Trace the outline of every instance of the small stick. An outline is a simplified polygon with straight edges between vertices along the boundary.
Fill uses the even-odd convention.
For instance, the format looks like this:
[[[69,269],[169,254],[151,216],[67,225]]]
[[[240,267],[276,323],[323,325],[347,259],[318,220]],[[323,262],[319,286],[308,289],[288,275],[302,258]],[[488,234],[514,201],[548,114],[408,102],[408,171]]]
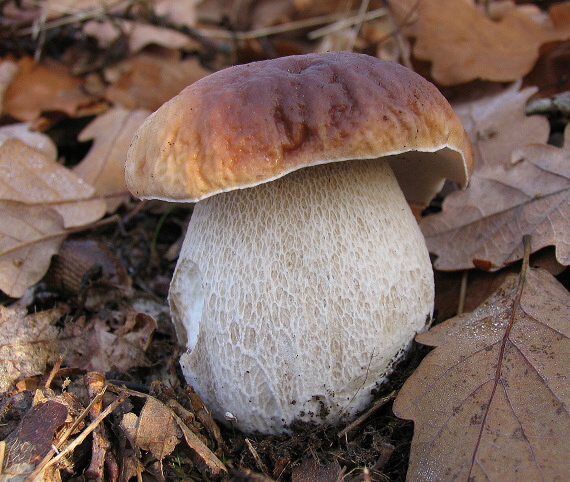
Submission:
[[[464,270],[462,274],[458,304],[457,311],[457,315],[461,315],[464,311],[466,294],[468,281],[468,276],[469,270]]]
[[[374,403],[367,411],[346,427],[337,434],[337,437],[340,438],[344,436],[348,433],[356,428],[372,415],[375,412],[389,401],[395,397],[397,391],[392,391],[391,393],[381,398]]]
[[[247,445],[250,452],[255,460],[258,467],[266,476],[270,477],[270,475],[267,467],[261,459],[261,458],[256,450],[253,446],[251,442],[247,437],[245,441]]]

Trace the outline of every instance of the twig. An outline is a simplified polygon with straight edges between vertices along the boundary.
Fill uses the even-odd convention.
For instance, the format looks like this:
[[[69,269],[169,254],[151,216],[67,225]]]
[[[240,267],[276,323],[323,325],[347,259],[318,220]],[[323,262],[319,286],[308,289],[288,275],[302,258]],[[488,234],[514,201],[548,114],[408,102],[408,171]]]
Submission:
[[[468,277],[469,271],[465,269],[462,274],[459,296],[457,311],[458,315],[463,313],[464,311],[466,294],[468,281]]]
[[[389,401],[396,397],[396,391],[392,391],[391,393],[377,400],[367,411],[346,427],[337,434],[337,438],[341,438],[351,431],[359,426],[375,412]]]
[[[270,477],[270,475],[269,471],[267,467],[261,459],[261,458],[256,450],[253,446],[251,442],[247,437],[245,440],[245,442],[258,467],[266,476]]]
[[[3,471],[3,467],[5,456],[6,443],[3,439],[3,441],[0,441],[0,476],[2,475]]]
[[[310,40],[314,40],[339,30],[379,18],[387,14],[387,10],[384,8],[379,8],[363,14],[358,14],[348,18],[344,18],[336,22],[311,32],[307,36]]]
[[[59,371],[61,367],[61,365],[63,361],[63,357],[60,356],[54,365],[45,383],[45,388],[49,389],[53,380]]]
[[[102,421],[105,418],[122,403],[124,402],[127,397],[125,394],[120,396],[107,406],[105,410],[77,437],[62,451],[55,456],[56,457],[45,459],[49,456],[53,456],[54,450],[52,449],[48,455],[28,477],[25,482],[33,482],[35,478],[48,468],[58,462],[69,453],[71,453],[76,447],[82,443],[85,439]],[[90,404],[90,406],[84,410],[80,417],[83,418],[88,414],[97,397]],[[101,392],[98,397],[104,395]]]

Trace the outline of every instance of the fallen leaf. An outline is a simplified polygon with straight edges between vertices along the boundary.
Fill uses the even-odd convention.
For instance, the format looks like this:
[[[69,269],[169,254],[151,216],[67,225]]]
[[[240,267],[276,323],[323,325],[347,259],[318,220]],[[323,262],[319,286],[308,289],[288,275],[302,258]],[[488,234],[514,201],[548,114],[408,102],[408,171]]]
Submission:
[[[4,109],[4,96],[6,91],[8,87],[11,83],[16,75],[18,71],[18,65],[14,61],[10,60],[2,60],[0,63],[0,113],[3,113]]]
[[[391,2],[397,21],[401,25],[406,23],[411,12],[415,11],[417,20],[405,31],[415,39],[413,54],[418,59],[431,62],[431,74],[436,81],[443,85],[453,85],[480,79],[501,82],[513,81],[522,77],[532,69],[538,58],[541,45],[558,40],[570,39],[570,25],[555,26],[549,19],[537,19],[529,14],[527,9],[514,6],[507,8],[501,20],[493,20],[487,17],[470,2],[459,0],[408,0],[403,2]]]
[[[16,298],[21,298],[27,288],[37,283],[43,277],[49,266],[52,255],[56,254],[66,234],[63,227],[63,220],[59,214],[52,209],[42,206],[30,206],[17,202],[0,200],[0,289],[9,296]]]
[[[101,318],[94,317],[86,324],[81,320],[75,323],[68,323],[61,337],[67,341],[60,346],[61,353],[70,365],[92,371],[107,372],[113,370],[125,372],[134,367],[148,366],[148,361],[145,354],[156,328],[156,321],[148,315],[140,313],[128,313],[125,323],[114,331],[107,321]]]
[[[197,42],[192,39],[188,36],[180,32],[168,28],[145,24],[138,22],[114,18],[113,20],[105,21],[90,21],[85,24],[83,28],[84,33],[97,39],[100,48],[107,49],[122,36],[125,36],[128,44],[129,52],[134,53],[138,52],[148,45],[155,44],[166,48],[192,50],[192,47],[196,48]]]
[[[567,362],[570,358],[570,294],[549,272],[538,269],[528,269],[525,275],[510,275],[502,286],[484,303],[473,312],[455,317],[416,337],[419,343],[436,347],[422,362],[400,391],[393,408],[398,417],[415,421],[415,427],[407,479],[412,480],[424,479],[442,480],[565,480],[570,470],[568,455],[570,448],[570,379],[567,375]]]
[[[521,258],[523,253],[521,242],[523,235],[532,235],[534,251],[553,245],[556,249],[556,259],[563,265],[570,264],[570,128],[566,129],[566,147],[562,149],[546,145],[532,145],[513,152],[520,161],[510,165],[489,165],[475,171],[466,191],[456,191],[445,198],[441,212],[422,219],[421,226],[429,251],[439,256],[434,265],[437,269],[446,270],[468,269],[476,266],[486,270],[493,271]]]
[[[58,335],[58,331],[55,327],[55,323],[61,316],[60,310],[56,308],[28,315],[25,309],[19,308],[14,309],[0,305],[0,393],[4,393],[13,388],[16,381],[23,378],[44,373],[47,364],[55,362],[59,356],[55,341]]]
[[[146,110],[138,110],[132,111],[119,107],[114,107],[97,117],[79,134],[79,141],[95,140],[93,145],[85,158],[73,170],[79,177],[95,188],[95,193],[98,197],[105,198],[108,213],[113,212],[130,196],[124,180],[124,161],[131,140],[136,130],[151,112]]]
[[[133,445],[143,450],[148,451],[156,458],[160,460],[171,453],[181,440],[182,434],[175,419],[173,412],[162,403],[153,397],[148,396],[138,418],[132,411],[124,415],[121,423],[121,427]]]
[[[43,133],[30,130],[30,123],[17,123],[0,127],[0,145],[10,138],[16,138],[31,147],[41,152],[49,159],[55,161],[57,158],[57,147],[50,137]]]
[[[42,152],[32,148],[17,139],[12,138],[5,141],[0,147],[0,169],[3,175],[0,181],[0,199],[15,201],[28,204],[47,204],[61,215],[64,221],[64,227],[67,228],[89,224],[101,218],[105,212],[105,202],[100,199],[87,199],[94,195],[95,189],[71,171],[45,156]]]
[[[476,169],[491,164],[495,165],[510,164],[512,150],[529,142],[547,143],[550,132],[550,126],[548,120],[543,116],[537,115],[525,116],[525,107],[530,97],[536,92],[536,88],[531,87],[520,90],[521,82],[517,81],[503,89],[493,85],[479,92],[472,93],[466,98],[457,100],[451,105],[460,118],[474,146]]]
[[[170,49],[157,48],[147,50],[129,58],[114,68],[106,71],[107,78],[114,83],[107,89],[106,96],[108,100],[129,109],[145,109],[154,111],[165,102],[179,93],[183,88],[210,73],[209,71],[202,67],[196,58],[181,60],[179,52]]]
[[[4,112],[21,121],[31,121],[37,118],[42,112],[51,111],[59,111],[71,116],[77,114],[80,108],[91,103],[92,98],[82,91],[83,80],[70,74],[67,68],[57,62],[47,60],[41,64],[37,64],[29,57],[23,57],[18,63],[19,70],[5,92],[4,103]]]

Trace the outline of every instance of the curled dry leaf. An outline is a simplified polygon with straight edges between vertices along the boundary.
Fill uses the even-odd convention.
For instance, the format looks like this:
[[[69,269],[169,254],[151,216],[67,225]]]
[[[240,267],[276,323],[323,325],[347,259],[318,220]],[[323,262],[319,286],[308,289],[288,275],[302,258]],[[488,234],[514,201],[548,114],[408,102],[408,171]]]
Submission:
[[[514,164],[484,166],[475,172],[467,190],[453,193],[444,200],[442,212],[424,218],[421,225],[429,251],[439,256],[434,265],[437,269],[446,270],[468,269],[476,266],[492,271],[522,258],[523,250],[520,241],[525,234],[532,235],[534,250],[553,245],[556,249],[556,257],[559,263],[566,265],[570,263],[570,129],[567,128],[566,147],[561,149],[546,145],[531,145],[514,152],[520,160]]]
[[[39,281],[48,269],[52,255],[56,254],[66,234],[63,228],[63,219],[58,213],[51,209],[43,206],[30,206],[17,202],[0,200],[0,289],[9,296],[16,298],[23,296],[26,289]]]
[[[0,181],[0,199],[15,201],[31,205],[48,204],[63,217],[65,228],[89,224],[101,218],[105,211],[105,202],[100,199],[87,199],[94,195],[94,188],[72,172],[54,161],[48,158],[41,152],[25,144],[17,139],[8,139],[0,147],[0,169],[3,175]]]
[[[151,112],[146,110],[138,110],[132,111],[119,107],[114,107],[105,113],[98,116],[79,134],[79,141],[94,140],[94,144],[85,158],[72,170],[85,181],[95,188],[95,192],[98,197],[106,198],[107,212],[113,212],[128,196],[128,192],[124,178],[124,161],[131,140],[136,130]]]
[[[56,341],[59,332],[55,327],[55,323],[61,316],[60,310],[56,308],[41,312],[28,315],[25,309],[14,309],[6,307],[0,305],[0,393],[10,390],[16,381],[23,378],[44,373],[47,364],[55,362],[59,356]]]
[[[152,453],[156,459],[161,460],[172,452],[180,441],[182,434],[176,422],[174,413],[162,403],[153,397],[148,396],[139,417],[131,412],[124,415],[121,422],[121,428],[133,446]]]
[[[403,26],[415,9],[416,20],[405,32],[416,40],[412,51],[416,58],[432,62],[431,73],[436,81],[443,85],[453,85],[480,79],[500,82],[513,81],[522,77],[530,71],[539,57],[539,47],[546,43],[570,38],[570,25],[555,25],[549,20],[539,21],[525,9],[515,6],[508,8],[500,20],[492,20],[476,9],[472,2],[453,0],[401,0],[397,2],[390,2],[399,24]]]
[[[411,480],[565,480],[570,470],[568,455],[570,448],[570,379],[567,372],[567,364],[570,357],[570,297],[566,289],[546,271],[529,269],[524,279],[514,274],[483,304],[471,313],[455,317],[416,337],[419,343],[437,347],[423,361],[401,390],[394,404],[394,413],[401,418],[414,420],[415,426],[407,478]]]

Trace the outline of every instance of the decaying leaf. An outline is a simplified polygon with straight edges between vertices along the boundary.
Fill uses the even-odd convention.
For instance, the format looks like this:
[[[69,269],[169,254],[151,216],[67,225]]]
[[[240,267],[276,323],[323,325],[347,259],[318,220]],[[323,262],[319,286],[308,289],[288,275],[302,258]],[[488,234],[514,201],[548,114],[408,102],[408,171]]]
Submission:
[[[171,453],[182,438],[182,433],[178,427],[173,412],[162,403],[153,397],[147,397],[143,408],[139,417],[131,412],[124,415],[121,423],[121,427],[126,435],[134,446],[152,453],[158,460],[162,460],[166,456]]]
[[[401,390],[394,404],[394,412],[397,416],[415,421],[414,435],[407,480],[564,480],[570,472],[570,413],[570,378],[567,371],[570,354],[570,297],[566,289],[544,270],[529,269],[523,279],[511,274],[498,291],[472,313],[457,316],[416,337],[419,343],[437,347],[423,361]]]
[[[79,135],[79,141],[94,140],[94,144],[85,158],[74,168],[74,172],[85,181],[95,188],[96,196],[105,198],[107,205],[107,212],[113,212],[128,196],[128,191],[124,178],[124,162],[130,142],[136,130],[151,112],[146,110],[138,110],[132,111],[119,107],[114,107],[107,112],[98,116]]]
[[[17,298],[22,296],[27,288],[35,284],[43,277],[49,266],[51,258],[58,250],[65,236],[62,217],[52,209],[42,206],[30,206],[17,202],[0,200],[0,290],[12,297]]]
[[[567,128],[567,147],[560,149],[547,145],[530,147],[516,152],[520,160],[514,164],[494,165],[485,166],[475,172],[467,190],[453,193],[444,200],[442,212],[422,219],[421,225],[429,251],[439,256],[434,265],[441,270],[467,269],[476,266],[493,271],[521,258],[523,253],[521,242],[523,235],[532,235],[534,250],[552,245],[556,246],[556,257],[559,263],[566,265],[570,263],[570,129]]]
[[[116,330],[111,329],[107,321],[96,317],[91,319],[86,326],[81,320],[75,325],[68,323],[62,336],[67,341],[60,344],[60,352],[70,365],[93,371],[105,372],[115,370],[126,372],[133,367],[140,367],[149,365],[145,353],[156,328],[156,321],[148,315],[140,313],[128,313],[125,323]]]
[[[25,309],[14,309],[6,307],[0,305],[0,393],[10,390],[18,379],[44,373],[48,363],[53,363],[58,357],[56,342],[58,331],[55,327],[55,323],[61,316],[60,310],[56,308],[38,313],[27,315]]]
[[[201,473],[209,479],[219,480],[228,474],[225,466],[207,446],[202,440],[170,407],[154,397],[130,390],[125,390],[129,395],[145,399],[145,404],[139,416],[131,412],[124,415],[121,422],[121,428],[134,447],[149,451],[159,460],[172,451],[183,438],[190,450],[192,461]]]
[[[453,85],[480,79],[500,82],[513,81],[522,77],[531,70],[538,58],[540,46],[548,42],[570,38],[570,25],[555,26],[549,19],[537,19],[527,9],[514,6],[506,10],[500,20],[492,20],[474,6],[472,2],[457,0],[402,0],[390,3],[396,14],[399,24],[404,24],[409,18],[410,13],[414,11],[416,20],[406,32],[416,40],[412,51],[416,58],[432,62],[431,73],[436,81],[443,85]]]
[[[0,169],[3,174],[0,180],[0,199],[15,201],[32,205],[48,204],[63,217],[65,228],[89,224],[101,218],[105,211],[105,202],[100,199],[88,199],[94,195],[94,188],[72,172],[54,161],[48,158],[41,152],[25,144],[17,139],[13,138],[5,141],[0,147]]]

